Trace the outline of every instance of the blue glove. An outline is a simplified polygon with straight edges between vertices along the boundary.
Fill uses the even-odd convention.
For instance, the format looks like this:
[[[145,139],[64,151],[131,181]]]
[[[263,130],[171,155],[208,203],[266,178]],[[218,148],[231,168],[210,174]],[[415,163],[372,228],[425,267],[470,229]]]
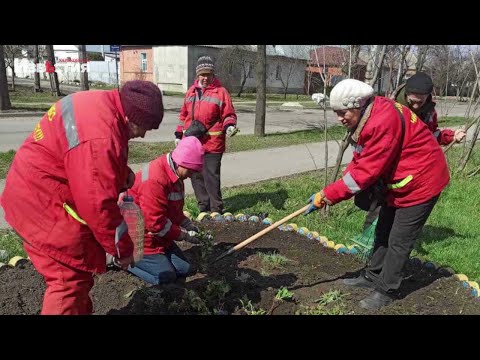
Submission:
[[[307,215],[313,211],[317,210],[324,207],[325,206],[325,202],[321,193],[322,192],[319,192],[314,194],[308,199],[308,203],[310,203],[311,204],[309,208],[304,212],[304,215]]]

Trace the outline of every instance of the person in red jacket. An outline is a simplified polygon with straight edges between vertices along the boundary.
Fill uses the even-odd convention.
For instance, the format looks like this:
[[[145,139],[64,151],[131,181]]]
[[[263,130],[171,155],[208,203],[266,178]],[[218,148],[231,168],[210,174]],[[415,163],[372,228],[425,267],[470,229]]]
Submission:
[[[417,115],[422,121],[426,123],[431,132],[437,140],[440,145],[447,145],[454,141],[459,143],[466,136],[466,132],[462,129],[458,129],[454,131],[450,129],[439,130],[438,126],[437,113],[435,109],[436,103],[432,100],[433,82],[431,78],[427,73],[419,72],[412,76],[402,85],[396,90],[392,97],[397,102],[407,107]],[[380,207],[375,208],[367,213],[364,225],[365,230],[378,218]]]
[[[133,244],[128,234],[128,229],[117,204],[118,194],[126,188],[128,182],[133,183],[133,174],[127,165],[128,155],[128,140],[137,137],[144,137],[146,131],[159,128],[164,112],[161,91],[154,83],[143,81],[130,81],[119,90],[78,92],[65,97],[53,105],[42,118],[17,152],[7,176],[1,204],[5,212],[5,219],[22,238],[24,247],[35,268],[44,278],[47,286],[43,301],[42,314],[92,314],[93,308],[89,293],[94,283],[93,274],[106,272],[106,252],[115,255],[117,263],[126,268],[133,262]]]
[[[201,142],[195,137],[185,137],[179,143],[173,152],[165,154],[147,164],[137,173],[135,182],[129,193],[143,212],[145,224],[144,257],[128,271],[148,282],[155,285],[173,282],[178,278],[184,278],[190,273],[190,266],[175,241],[187,241],[195,244],[199,242],[195,235],[200,230],[183,214],[184,198],[184,180],[203,169],[204,152]]]
[[[373,254],[365,273],[356,278],[344,280],[345,285],[374,288],[375,292],[360,302],[360,306],[367,309],[377,309],[391,302],[393,293],[398,289],[403,279],[402,272],[417,239],[440,195],[450,179],[446,160],[442,150],[426,125],[414,112],[402,105],[384,97],[376,96],[372,87],[358,80],[347,79],[338,83],[331,91],[330,104],[342,124],[352,131],[351,137],[355,147],[352,160],[345,170],[342,178],[327,186],[308,200],[312,204],[306,213],[357,196],[379,182],[385,184],[385,201],[381,208],[376,230]]]
[[[176,144],[185,136],[197,136],[201,141],[205,150],[205,164],[202,172],[194,174],[191,179],[200,212],[215,212],[222,213],[224,209],[221,191],[221,161],[225,148],[226,136],[233,136],[238,131],[236,127],[237,118],[229,92],[224,88],[214,74],[214,64],[211,58],[207,56],[201,56],[197,62],[196,72],[197,78],[191,88],[187,91],[184,102],[180,112],[179,123],[175,132]]]

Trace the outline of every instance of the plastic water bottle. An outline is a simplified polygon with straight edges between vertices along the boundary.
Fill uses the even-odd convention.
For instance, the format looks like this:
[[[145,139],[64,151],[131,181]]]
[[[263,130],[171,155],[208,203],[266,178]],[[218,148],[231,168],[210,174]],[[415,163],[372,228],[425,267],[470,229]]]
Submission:
[[[138,205],[134,203],[132,196],[125,195],[122,202],[119,205],[121,213],[128,227],[128,232],[132,241],[134,245],[134,252],[133,254],[135,262],[139,262],[143,257],[144,249],[144,219],[143,214],[141,210]]]

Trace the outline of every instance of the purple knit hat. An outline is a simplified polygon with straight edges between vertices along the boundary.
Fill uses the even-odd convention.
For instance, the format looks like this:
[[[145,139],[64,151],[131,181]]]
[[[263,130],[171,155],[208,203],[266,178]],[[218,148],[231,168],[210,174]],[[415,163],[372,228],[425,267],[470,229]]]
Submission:
[[[134,81],[129,81],[120,89],[120,98],[126,115],[131,122],[139,126],[149,129],[158,129],[164,115],[164,109],[163,105],[162,94],[158,86],[149,81],[133,80]]]

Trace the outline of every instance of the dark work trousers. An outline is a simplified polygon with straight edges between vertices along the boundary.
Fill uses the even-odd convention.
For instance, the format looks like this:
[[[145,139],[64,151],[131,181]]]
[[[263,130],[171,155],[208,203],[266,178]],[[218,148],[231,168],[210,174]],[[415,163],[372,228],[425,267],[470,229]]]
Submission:
[[[380,212],[381,206],[377,206],[376,208],[372,210],[367,212],[367,213],[363,227],[363,230],[366,230],[378,217]]]
[[[204,160],[204,166],[201,173],[196,173],[191,177],[192,187],[193,187],[198,204],[200,212],[207,212],[207,211],[223,213],[223,203],[221,191],[221,165],[222,153],[205,153]]]
[[[421,232],[430,214],[438,199],[439,194],[426,202],[411,207],[401,208],[382,206],[380,212],[375,235],[375,240],[373,254],[366,272],[367,277],[374,281],[377,289],[384,292],[391,292],[398,289],[403,279],[403,270],[414,247],[415,243]]]

